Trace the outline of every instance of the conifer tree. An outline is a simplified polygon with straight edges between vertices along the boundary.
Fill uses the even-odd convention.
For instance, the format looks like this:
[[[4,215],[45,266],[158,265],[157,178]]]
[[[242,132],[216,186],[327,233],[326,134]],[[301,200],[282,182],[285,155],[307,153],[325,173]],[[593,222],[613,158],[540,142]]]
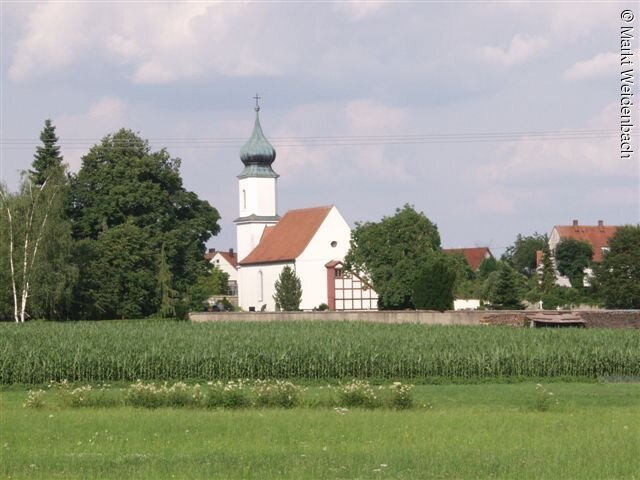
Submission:
[[[520,300],[521,294],[518,283],[517,273],[507,264],[503,262],[500,267],[496,286],[491,299],[491,304],[494,309],[505,310],[519,310],[525,308]]]
[[[278,279],[275,283],[275,294],[273,297],[277,305],[281,310],[288,311],[298,311],[300,306],[302,293],[301,282],[294,271],[287,264],[283,269]]]
[[[161,303],[160,304],[160,315],[166,318],[176,316],[176,308],[175,308],[177,292],[172,287],[172,274],[167,263],[167,258],[165,250],[165,244],[163,243],[161,247],[158,270],[158,287],[160,290]]]
[[[543,250],[542,267],[541,290],[543,294],[547,294],[551,292],[554,286],[556,280],[554,267],[550,249],[548,243],[545,243]]]
[[[57,143],[58,139],[55,132],[55,128],[50,119],[46,119],[44,128],[39,136],[43,146],[38,146],[34,155],[34,159],[32,165],[33,170],[29,170],[32,182],[38,187],[42,185],[49,175],[52,168],[61,168],[63,159],[60,153],[60,148]]]

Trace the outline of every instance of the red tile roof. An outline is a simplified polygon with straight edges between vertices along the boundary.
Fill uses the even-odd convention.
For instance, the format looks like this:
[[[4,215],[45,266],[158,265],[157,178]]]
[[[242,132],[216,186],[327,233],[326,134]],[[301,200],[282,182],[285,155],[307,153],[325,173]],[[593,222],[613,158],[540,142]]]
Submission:
[[[609,240],[615,233],[619,227],[613,226],[598,225],[594,226],[574,225],[560,226],[556,225],[555,227],[561,239],[572,238],[581,241],[585,241],[592,245],[594,253],[593,260],[599,262],[603,260],[602,248],[608,246]]]
[[[235,268],[237,268],[237,253],[231,249],[228,251],[216,251],[215,249],[211,249],[206,253],[205,253],[204,257],[207,261],[211,261],[216,254],[220,254],[225,260]]]
[[[466,259],[472,270],[476,271],[480,266],[483,260],[487,258],[493,257],[488,247],[474,247],[472,248],[463,248],[443,249],[443,253],[448,254],[452,254],[463,255]]]
[[[289,261],[295,260],[305,249],[327,216],[332,207],[327,206],[295,210],[288,211],[274,227],[266,227],[260,242],[248,256],[238,263],[244,265]]]
[[[222,251],[220,252],[219,252],[224,259],[235,268],[237,268],[237,252]]]

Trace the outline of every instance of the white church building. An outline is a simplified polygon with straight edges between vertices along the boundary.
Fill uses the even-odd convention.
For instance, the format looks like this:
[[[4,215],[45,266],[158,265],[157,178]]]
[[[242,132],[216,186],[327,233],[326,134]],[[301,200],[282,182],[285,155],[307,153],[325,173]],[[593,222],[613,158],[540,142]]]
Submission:
[[[349,225],[335,206],[325,206],[290,210],[280,217],[278,213],[277,188],[278,175],[272,168],[277,152],[264,136],[259,119],[260,106],[256,105],[256,116],[252,135],[240,151],[240,157],[244,167],[239,176],[239,217],[235,219],[237,238],[237,278],[239,306],[246,311],[274,311],[276,307],[274,299],[275,283],[284,267],[289,265],[301,280],[302,290],[301,310],[310,310],[326,303],[333,309],[377,309],[377,298],[374,291],[367,285],[361,282],[349,282],[349,289],[342,288],[336,293],[336,285],[344,285],[343,281],[337,283],[335,279],[352,275],[335,266],[340,265],[349,249],[351,231]],[[335,301],[346,297],[351,298],[366,298],[366,301],[354,302]]]

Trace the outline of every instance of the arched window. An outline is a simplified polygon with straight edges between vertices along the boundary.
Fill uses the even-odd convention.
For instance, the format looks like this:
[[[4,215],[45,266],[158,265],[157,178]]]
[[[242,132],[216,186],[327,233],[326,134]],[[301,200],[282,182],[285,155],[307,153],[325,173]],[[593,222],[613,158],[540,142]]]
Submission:
[[[243,209],[245,209],[247,208],[246,201],[246,190],[243,189],[242,192],[242,199]]]
[[[258,297],[257,301],[262,303],[263,299],[263,273],[260,269],[260,271],[258,271],[258,284],[257,286],[258,290]]]

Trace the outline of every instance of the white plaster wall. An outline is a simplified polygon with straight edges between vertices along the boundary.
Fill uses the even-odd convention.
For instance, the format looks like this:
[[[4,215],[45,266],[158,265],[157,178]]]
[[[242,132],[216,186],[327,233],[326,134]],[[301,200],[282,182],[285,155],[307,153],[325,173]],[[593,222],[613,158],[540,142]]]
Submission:
[[[551,232],[549,236],[549,242],[548,240],[550,250],[553,256],[556,247],[560,240],[560,236],[556,228],[554,227]]]
[[[237,271],[219,252],[215,252],[217,253],[211,258],[210,263],[217,267],[221,270],[229,275],[229,280],[233,281],[237,281],[238,277]]]
[[[477,310],[480,306],[480,299],[454,299],[454,310]]]
[[[294,271],[296,266],[292,263],[278,263],[274,264],[269,264],[245,266],[241,266],[238,271],[239,283],[239,305],[243,310],[248,311],[251,306],[255,307],[256,311],[260,311],[262,306],[266,304],[266,311],[275,311],[275,302],[273,298],[275,291],[274,285],[285,265],[289,265]],[[259,283],[259,275],[262,271],[262,298],[260,298]]]
[[[254,214],[260,216],[275,216],[277,213],[277,178],[248,177],[250,178],[243,178],[239,180],[239,216],[244,217]]]
[[[266,226],[274,225],[278,222],[264,223],[257,223],[240,224],[236,226],[237,242],[237,246],[238,262],[242,261],[259,243]]]
[[[334,205],[313,238],[303,252],[296,260],[296,272],[301,280],[303,292],[302,296],[301,309],[309,310],[323,303],[328,303],[326,268],[326,263],[332,260],[343,260],[348,251],[351,233],[350,226]],[[330,245],[333,241],[338,242],[335,248]]]

